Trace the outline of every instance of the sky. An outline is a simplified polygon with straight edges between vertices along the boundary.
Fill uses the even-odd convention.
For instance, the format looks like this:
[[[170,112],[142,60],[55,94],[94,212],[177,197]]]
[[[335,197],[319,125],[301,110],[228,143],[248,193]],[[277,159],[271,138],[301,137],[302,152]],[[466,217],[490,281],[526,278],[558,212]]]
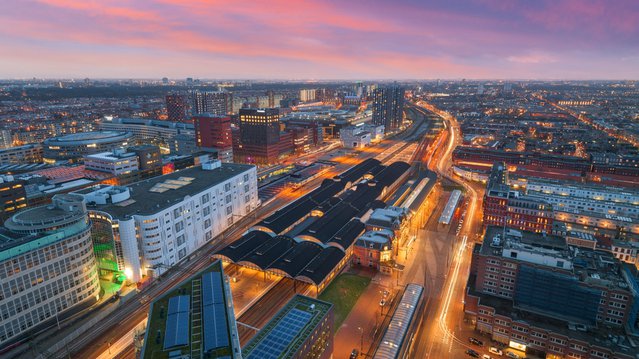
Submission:
[[[268,79],[316,80],[337,79],[639,79],[639,0],[365,0],[332,1],[284,0],[249,1],[215,0],[0,0],[0,78],[137,78]]]

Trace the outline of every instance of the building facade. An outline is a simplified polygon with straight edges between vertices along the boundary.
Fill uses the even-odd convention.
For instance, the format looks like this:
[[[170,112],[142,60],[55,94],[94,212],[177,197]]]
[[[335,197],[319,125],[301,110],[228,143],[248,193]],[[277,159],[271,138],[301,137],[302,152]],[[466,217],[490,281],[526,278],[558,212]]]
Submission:
[[[392,132],[396,131],[401,127],[403,120],[404,88],[394,85],[376,89],[373,93],[373,110],[372,123],[376,125],[383,125],[385,129],[385,132]]]
[[[231,129],[231,118],[228,116],[202,114],[193,117],[195,129],[196,143],[197,147],[204,148],[212,148],[218,150],[218,159],[226,163],[233,162],[233,145]]]
[[[127,152],[123,149],[117,149],[110,152],[106,152],[85,156],[84,159],[85,169],[108,173],[117,176],[130,173],[139,169],[138,157],[132,152]]]
[[[239,113],[240,123],[240,138],[238,142],[238,147],[234,149],[234,154],[236,161],[245,163],[264,164],[272,164],[276,162],[279,155],[280,130],[279,111],[277,108],[266,108],[262,109],[241,109]]]
[[[24,186],[27,182],[23,180],[17,179],[11,176],[0,175],[0,225],[14,213],[23,209],[27,206],[26,191]]]
[[[8,148],[4,149],[0,149],[0,165],[10,164],[14,164],[37,163],[42,162],[43,149],[40,144],[30,144],[21,146]]]
[[[82,196],[66,194],[53,196],[53,205],[30,208],[16,214],[5,222],[5,228],[0,233],[0,346],[25,335],[29,331],[46,322],[54,321],[67,314],[96,302],[99,298],[100,288],[91,236],[91,224],[88,218],[85,203]]]
[[[43,158],[46,163],[54,163],[62,161],[68,161],[75,162],[81,160],[87,155],[111,151],[132,144],[133,136],[132,132],[119,131],[99,131],[78,133],[49,138],[43,142]]]
[[[139,282],[143,276],[155,277],[186,258],[195,251],[212,240],[235,222],[247,215],[259,206],[256,167],[248,165],[223,164],[219,161],[205,162],[200,166],[186,169],[132,184],[126,187],[104,188],[89,188],[79,192],[90,204],[89,209],[94,221],[102,221],[113,230],[114,248],[121,248],[122,258],[117,260],[125,265],[123,270],[129,280]]]
[[[233,105],[233,95],[228,92],[200,91],[195,91],[191,93],[192,101],[192,115],[208,114],[217,115],[227,115],[232,113]]]
[[[171,122],[184,122],[188,117],[189,112],[188,97],[183,94],[168,94],[165,99],[166,101],[167,116],[167,120]]]

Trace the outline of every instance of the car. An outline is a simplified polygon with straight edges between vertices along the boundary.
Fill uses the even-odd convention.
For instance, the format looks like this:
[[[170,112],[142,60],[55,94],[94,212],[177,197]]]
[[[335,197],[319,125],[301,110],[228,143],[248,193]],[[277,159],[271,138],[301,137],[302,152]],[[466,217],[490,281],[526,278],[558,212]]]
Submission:
[[[482,357],[482,359],[492,359],[489,355],[485,354],[483,354]]]
[[[353,349],[350,355],[350,359],[354,359],[359,357],[359,351],[357,349]]]
[[[489,352],[495,354],[499,355],[499,356],[503,355],[503,354],[502,350],[498,349],[499,348],[493,347],[492,346],[489,348]]]
[[[381,299],[379,305],[383,307],[383,305],[384,307],[386,303],[385,299]]]
[[[469,337],[469,342],[478,346],[483,346],[483,342],[473,337]]]
[[[473,357],[478,358],[480,357],[479,353],[471,349],[467,349],[465,353],[470,356]]]
[[[514,359],[518,359],[521,357],[518,354],[508,351],[506,354],[507,357]]]

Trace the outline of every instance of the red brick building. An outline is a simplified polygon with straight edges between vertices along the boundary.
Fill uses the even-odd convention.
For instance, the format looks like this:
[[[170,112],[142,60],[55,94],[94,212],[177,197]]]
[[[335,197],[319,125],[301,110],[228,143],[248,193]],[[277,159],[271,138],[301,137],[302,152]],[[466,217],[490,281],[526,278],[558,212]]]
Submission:
[[[193,117],[196,137],[196,145],[201,148],[213,148],[218,150],[219,158],[222,162],[232,162],[233,158],[233,145],[231,127],[231,118],[228,116],[223,116],[206,114],[202,114]]]

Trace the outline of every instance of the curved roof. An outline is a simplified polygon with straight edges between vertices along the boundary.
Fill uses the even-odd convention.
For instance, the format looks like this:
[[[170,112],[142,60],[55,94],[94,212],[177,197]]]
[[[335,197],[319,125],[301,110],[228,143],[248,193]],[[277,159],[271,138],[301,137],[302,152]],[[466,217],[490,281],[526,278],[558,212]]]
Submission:
[[[116,142],[128,139],[133,136],[131,132],[119,131],[93,131],[91,132],[84,132],[59,136],[50,138],[44,141],[44,145],[68,146],[72,146],[90,144],[95,144]]]
[[[277,236],[275,237],[271,237],[262,243],[263,244],[257,248],[250,254],[241,260],[241,262],[247,262],[255,265],[263,270],[269,269],[272,264],[294,245],[294,241],[292,238],[285,236]]]
[[[234,262],[238,262],[251,253],[260,246],[267,240],[271,238],[272,236],[265,232],[255,230],[246,234],[236,241],[225,247],[216,253],[216,255],[225,257]]]
[[[322,283],[326,277],[344,257],[346,254],[336,247],[329,247],[322,250],[299,274],[294,278],[299,279],[307,279],[311,281],[316,285],[318,285]]]
[[[269,267],[269,269],[278,269],[284,272],[293,278],[306,267],[312,259],[316,257],[323,249],[320,245],[313,242],[304,241],[299,243],[298,243],[281,256],[278,260]]]
[[[392,163],[388,166],[382,171],[375,176],[375,180],[382,185],[386,187],[391,185],[407,171],[411,167],[408,163],[400,161]]]
[[[372,158],[369,158],[352,167],[348,170],[337,176],[339,178],[343,180],[343,182],[355,182],[371,170],[380,165],[381,163],[380,161]]]
[[[327,241],[330,244],[334,244],[339,246],[337,247],[344,251],[349,247],[350,247],[357,237],[364,232],[365,226],[359,219],[355,218],[350,221],[339,230],[331,239]]]

